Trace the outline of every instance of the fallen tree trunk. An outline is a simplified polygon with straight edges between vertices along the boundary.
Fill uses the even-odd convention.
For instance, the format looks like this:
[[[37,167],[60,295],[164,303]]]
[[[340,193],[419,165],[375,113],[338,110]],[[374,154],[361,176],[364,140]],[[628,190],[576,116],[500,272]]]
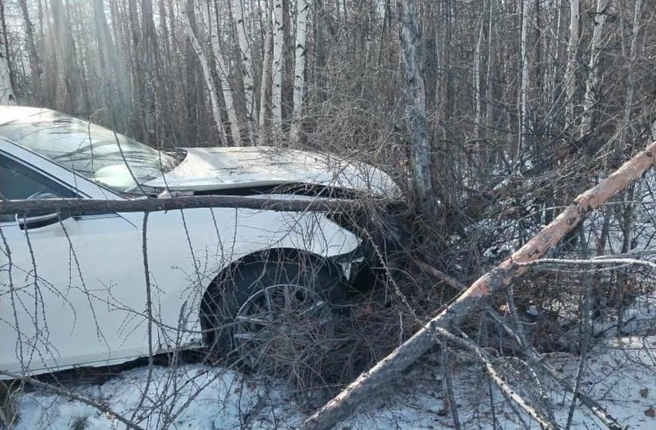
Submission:
[[[63,212],[99,214],[121,212],[150,212],[181,209],[204,208],[238,208],[260,210],[285,211],[333,211],[354,208],[364,203],[356,200],[325,199],[298,199],[294,200],[230,196],[191,196],[159,199],[155,198],[126,200],[74,199],[5,200],[0,200],[0,214],[19,214],[25,216],[37,213],[48,213]]]
[[[304,430],[329,429],[351,414],[363,400],[373,397],[379,387],[400,375],[403,371],[433,346],[434,340],[433,333],[438,328],[446,329],[459,323],[474,310],[492,293],[500,290],[510,284],[513,278],[527,271],[527,266],[518,264],[537,260],[585,218],[589,213],[598,208],[640,176],[653,165],[656,159],[656,142],[654,142],[597,185],[579,196],[558,217],[507,259],[494,269],[478,279],[451,304],[430,321],[414,335],[368,371],[360,376],[333,399],[308,418],[299,429]]]

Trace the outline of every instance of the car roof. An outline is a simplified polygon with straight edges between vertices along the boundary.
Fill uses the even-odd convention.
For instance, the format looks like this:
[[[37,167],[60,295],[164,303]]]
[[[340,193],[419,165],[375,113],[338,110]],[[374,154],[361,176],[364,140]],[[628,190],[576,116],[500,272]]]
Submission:
[[[0,125],[2,125],[21,119],[51,111],[50,109],[34,107],[20,106],[0,106]]]

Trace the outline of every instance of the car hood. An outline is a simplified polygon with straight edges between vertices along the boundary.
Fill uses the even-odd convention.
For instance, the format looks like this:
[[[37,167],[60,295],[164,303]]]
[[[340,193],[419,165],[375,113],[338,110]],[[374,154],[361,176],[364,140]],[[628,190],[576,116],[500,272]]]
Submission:
[[[233,147],[229,148],[183,148],[187,153],[186,157],[176,168],[160,177],[147,182],[146,186],[166,188],[173,191],[206,191],[259,186],[290,184],[314,184],[368,192],[377,195],[396,197],[400,195],[400,189],[389,176],[381,170],[367,164],[345,160],[331,155],[288,149],[265,147]]]

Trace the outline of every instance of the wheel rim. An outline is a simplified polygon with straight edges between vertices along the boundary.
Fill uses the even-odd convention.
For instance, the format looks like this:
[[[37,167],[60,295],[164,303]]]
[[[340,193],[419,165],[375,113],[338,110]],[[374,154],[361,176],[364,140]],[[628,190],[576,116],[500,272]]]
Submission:
[[[250,296],[239,309],[235,319],[234,341],[238,352],[246,364],[252,368],[260,370],[274,370],[296,365],[320,354],[322,350],[330,347],[330,342],[334,334],[334,321],[331,309],[327,302],[314,292],[304,287],[292,284],[277,284],[263,289]]]

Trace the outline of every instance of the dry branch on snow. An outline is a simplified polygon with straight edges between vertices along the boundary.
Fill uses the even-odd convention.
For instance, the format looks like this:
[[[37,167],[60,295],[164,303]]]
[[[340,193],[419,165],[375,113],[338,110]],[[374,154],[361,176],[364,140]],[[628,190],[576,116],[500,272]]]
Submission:
[[[327,404],[306,420],[301,428],[305,430],[330,428],[353,412],[360,403],[373,396],[377,388],[400,375],[402,371],[412,364],[434,344],[434,333],[437,328],[447,329],[452,326],[456,325],[477,308],[490,294],[503,288],[510,284],[513,278],[527,271],[528,267],[516,263],[525,263],[537,260],[583,220],[589,213],[598,208],[639,177],[654,164],[656,157],[656,142],[654,142],[597,185],[582,194],[555,219],[528,242],[493,270],[482,276],[460,295],[458,299],[441,312],[407,341],[382,360],[370,370],[364,373]]]

